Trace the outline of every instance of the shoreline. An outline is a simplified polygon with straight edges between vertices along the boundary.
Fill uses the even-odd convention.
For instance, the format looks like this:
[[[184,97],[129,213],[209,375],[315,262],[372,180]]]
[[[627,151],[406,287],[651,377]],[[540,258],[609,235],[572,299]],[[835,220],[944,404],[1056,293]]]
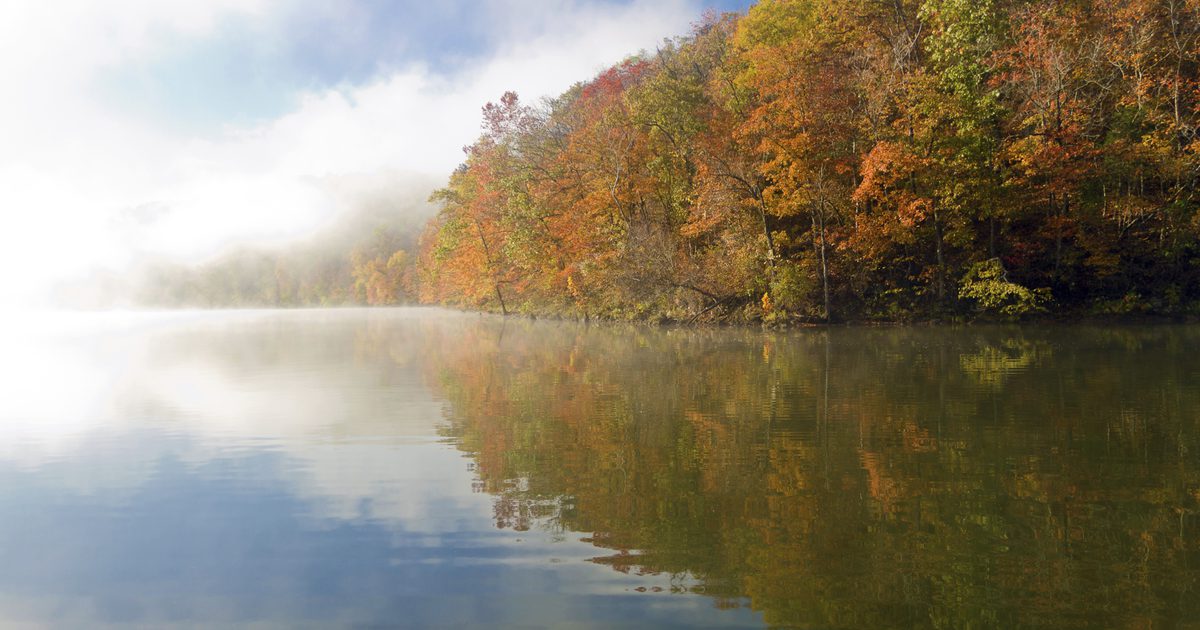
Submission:
[[[620,318],[545,312],[503,312],[484,308],[470,308],[443,304],[399,303],[383,305],[351,304],[325,305],[237,305],[200,307],[194,306],[144,306],[107,309],[50,309],[56,312],[85,313],[120,313],[133,314],[166,313],[303,311],[326,312],[353,310],[424,309],[439,309],[467,315],[475,314],[517,320],[606,325],[630,325],[655,328],[694,329],[730,329],[780,331],[860,327],[865,328],[897,328],[1003,326],[1019,327],[1042,326],[1086,326],[1193,325],[1200,324],[1200,314],[1163,315],[1159,314],[1135,314],[1055,313],[1012,319],[985,317],[888,319],[847,319],[828,322],[788,316],[769,321],[761,319],[681,319],[662,316],[650,317]]]
[[[604,317],[588,317],[554,313],[537,313],[503,312],[487,309],[471,309],[448,305],[433,304],[395,305],[440,308],[467,313],[475,313],[505,318],[591,324],[619,324],[663,328],[696,329],[731,329],[779,331],[859,327],[864,328],[901,328],[995,326],[1029,327],[1034,326],[1147,326],[1200,324],[1200,315],[1118,314],[1071,313],[1046,314],[1015,319],[981,317],[957,319],[953,318],[922,318],[907,320],[859,319],[836,320],[829,322],[795,319],[781,321],[745,320],[728,319],[724,321],[675,319],[666,317],[652,317],[623,319]]]

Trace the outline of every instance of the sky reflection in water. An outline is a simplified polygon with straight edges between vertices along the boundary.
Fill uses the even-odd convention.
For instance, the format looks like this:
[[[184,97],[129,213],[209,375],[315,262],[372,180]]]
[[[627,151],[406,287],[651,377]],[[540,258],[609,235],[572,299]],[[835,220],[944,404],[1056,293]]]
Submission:
[[[768,333],[746,330],[681,330],[533,322],[421,309],[36,316],[2,327],[0,416],[0,625],[260,625],[268,627],[597,626],[611,625],[896,627],[1186,625],[1200,617],[1200,352],[1200,330],[1194,327],[862,329]]]
[[[750,612],[711,618],[712,603],[705,598],[669,596],[669,577],[628,575],[588,562],[598,550],[575,533],[497,529],[490,496],[480,493],[471,461],[439,432],[445,403],[427,388],[422,355],[433,350],[423,337],[432,328],[443,333],[478,325],[478,318],[437,311],[349,311],[82,315],[37,318],[7,329],[1,372],[11,387],[0,404],[0,565],[0,625],[125,625],[259,624],[281,627],[346,625],[380,627],[553,625],[569,619],[580,626],[606,626],[630,618],[646,624],[754,624]]]

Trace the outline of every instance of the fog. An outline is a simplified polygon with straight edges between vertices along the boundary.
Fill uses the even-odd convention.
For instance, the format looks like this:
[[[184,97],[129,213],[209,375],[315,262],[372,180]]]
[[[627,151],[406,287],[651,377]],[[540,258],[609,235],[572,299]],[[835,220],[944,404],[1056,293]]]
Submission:
[[[49,304],[53,299],[84,306],[103,306],[148,265],[200,263],[241,248],[285,249],[370,223],[380,212],[407,215],[417,225],[433,211],[424,200],[462,159],[462,149],[479,134],[479,108],[511,88],[528,101],[555,94],[639,49],[653,49],[664,37],[683,33],[707,6],[698,0],[510,2],[390,3],[257,0],[221,0],[202,3],[141,0],[39,2],[18,0],[0,5],[0,72],[7,94],[0,101],[0,209],[0,308]]]

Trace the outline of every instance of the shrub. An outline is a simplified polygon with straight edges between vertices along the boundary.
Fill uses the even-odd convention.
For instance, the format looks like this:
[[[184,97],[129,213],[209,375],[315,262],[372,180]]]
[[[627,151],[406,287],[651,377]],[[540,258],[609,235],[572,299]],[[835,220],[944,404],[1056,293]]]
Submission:
[[[1045,311],[1045,305],[1050,299],[1049,289],[1042,288],[1033,290],[1008,280],[1006,270],[998,257],[971,265],[960,284],[959,293],[960,298],[974,301],[981,312],[1015,319],[1026,315]]]
[[[808,299],[814,289],[814,284],[810,270],[800,263],[788,261],[778,263],[774,270],[773,278],[769,284],[769,294],[774,306],[788,311],[797,312],[810,305]]]

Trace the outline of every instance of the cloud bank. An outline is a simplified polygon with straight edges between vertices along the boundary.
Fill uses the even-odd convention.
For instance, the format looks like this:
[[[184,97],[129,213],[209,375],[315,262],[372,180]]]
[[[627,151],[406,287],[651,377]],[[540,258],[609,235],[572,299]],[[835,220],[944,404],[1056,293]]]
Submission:
[[[0,271],[0,307],[31,303],[56,281],[99,267],[121,270],[148,256],[200,259],[236,242],[284,241],[304,235],[355,201],[338,182],[367,176],[422,185],[449,172],[462,158],[461,148],[478,136],[480,106],[512,88],[528,101],[555,94],[639,49],[653,50],[665,37],[684,33],[705,7],[695,0],[635,0],[616,4],[588,1],[445,3],[433,28],[415,22],[420,5],[327,4],[265,0],[54,2],[27,1],[0,6],[0,38],[6,49],[0,63],[6,94],[0,101]],[[446,31],[448,19],[462,22],[461,39]],[[375,49],[379,63],[366,64]],[[320,32],[304,25],[325,23]],[[378,20],[389,29],[369,27]]]

